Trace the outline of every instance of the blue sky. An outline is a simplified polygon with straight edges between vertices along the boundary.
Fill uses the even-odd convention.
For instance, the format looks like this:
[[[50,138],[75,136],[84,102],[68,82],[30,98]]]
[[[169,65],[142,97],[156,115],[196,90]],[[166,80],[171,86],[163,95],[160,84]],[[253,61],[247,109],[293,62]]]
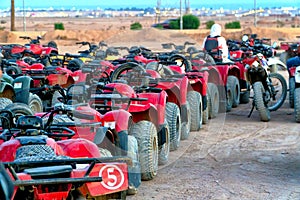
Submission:
[[[15,0],[15,7],[22,7],[24,1],[25,7],[38,8],[46,8],[51,7],[58,8],[62,7],[69,8],[73,6],[78,7],[89,7],[87,8],[96,7],[105,8],[109,7],[114,8],[137,7],[141,8],[150,7],[155,7],[157,4],[157,0],[108,0],[110,1],[102,0],[52,0],[48,1],[38,0]],[[202,8],[200,7],[217,8],[221,7],[234,9],[241,8],[253,8],[254,0],[216,0],[208,1],[194,0],[190,0],[190,4],[192,8]],[[300,6],[300,0],[256,0],[257,7],[273,7]],[[179,7],[180,0],[161,0],[162,7]],[[1,0],[0,8],[6,8],[10,7],[10,0]],[[183,4],[184,5],[185,0],[182,0]]]

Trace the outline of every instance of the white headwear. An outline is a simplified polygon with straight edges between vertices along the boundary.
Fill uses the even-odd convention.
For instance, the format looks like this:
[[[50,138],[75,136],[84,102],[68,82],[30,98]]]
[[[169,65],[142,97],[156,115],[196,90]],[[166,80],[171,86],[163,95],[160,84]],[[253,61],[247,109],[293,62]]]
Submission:
[[[222,35],[221,34],[221,26],[218,24],[214,24],[211,28],[210,32],[210,36],[213,37]]]

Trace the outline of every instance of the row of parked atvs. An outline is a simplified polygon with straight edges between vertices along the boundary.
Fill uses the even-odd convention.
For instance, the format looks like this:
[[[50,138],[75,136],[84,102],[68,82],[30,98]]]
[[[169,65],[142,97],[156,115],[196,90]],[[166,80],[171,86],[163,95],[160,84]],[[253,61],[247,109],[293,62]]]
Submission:
[[[235,49],[231,51],[232,61],[225,63],[216,63],[208,53],[200,51],[187,42],[183,45],[163,44],[165,51],[156,53],[142,46],[126,47],[109,47],[103,42],[93,46],[88,42],[80,42],[81,45],[89,45],[89,49],[75,54],[59,54],[56,43],[52,42],[42,46],[37,38],[24,47],[17,45],[1,45],[2,55],[1,68],[3,72],[1,86],[1,112],[0,159],[7,174],[2,175],[8,182],[7,186],[13,185],[11,192],[9,187],[1,187],[9,199],[125,199],[126,195],[135,194],[141,182],[153,179],[158,173],[158,166],[168,164],[169,152],[177,150],[180,145],[180,141],[188,138],[191,131],[198,131],[220,112],[228,112],[241,103],[248,103],[253,86],[254,96],[253,107],[259,111],[262,121],[270,120],[270,111],[279,109],[285,99],[287,90],[285,80],[277,72],[277,63],[270,57],[268,61],[262,53],[250,54],[253,47],[246,49],[235,45]],[[126,51],[125,55],[121,55],[120,51]],[[265,68],[265,60],[270,67]],[[172,46],[175,50],[166,50]]]

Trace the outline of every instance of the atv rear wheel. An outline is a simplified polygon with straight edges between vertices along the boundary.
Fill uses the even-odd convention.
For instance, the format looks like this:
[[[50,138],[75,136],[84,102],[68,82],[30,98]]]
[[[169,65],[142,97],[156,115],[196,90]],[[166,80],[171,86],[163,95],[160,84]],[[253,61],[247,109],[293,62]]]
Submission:
[[[231,87],[232,95],[232,106],[233,108],[237,107],[240,103],[240,88],[239,79],[238,81],[237,77],[233,76],[228,76],[227,81],[227,87]]]
[[[42,101],[38,95],[30,93],[29,96],[28,104],[29,108],[33,111],[33,113],[43,112],[43,105]]]
[[[158,142],[157,131],[155,126],[152,122],[143,120],[135,124],[133,124],[132,128],[130,130],[130,135],[134,136],[137,139],[138,143],[139,157],[141,166],[141,170],[142,180],[151,180],[157,175],[158,165]]]
[[[294,101],[295,85],[295,79],[294,77],[290,77],[289,80],[289,102],[290,108],[294,108]]]
[[[181,135],[181,119],[180,110],[178,106],[175,103],[167,102],[166,107],[166,118],[169,126],[170,132],[170,151],[173,151],[179,148],[180,141]]]
[[[11,104],[13,104],[13,102],[9,99],[4,97],[0,97],[0,110],[3,109],[7,106]]]
[[[219,96],[219,92],[217,86],[213,83],[208,83],[208,87],[207,102],[208,111],[209,115],[209,119],[217,118],[216,117],[219,111],[219,103],[220,101]]]
[[[72,70],[70,71],[74,72],[81,69],[83,65],[83,61],[79,59],[75,58],[71,60],[70,60],[67,65],[67,69]]]
[[[16,121],[18,117],[26,115],[34,115],[33,111],[31,110],[29,106],[23,103],[12,103],[5,107],[5,109],[7,109],[13,112],[16,118]]]
[[[295,121],[299,123],[300,121],[300,88],[296,88],[294,94],[294,107]]]
[[[168,122],[165,122],[165,126],[164,129],[165,127],[166,137],[166,141],[163,145],[159,146],[158,164],[160,165],[164,165],[167,164],[168,160],[169,160],[170,144],[170,136],[169,127],[167,123]]]
[[[187,139],[189,137],[191,129],[191,110],[190,106],[191,107],[189,102],[187,100],[186,107],[187,107],[185,112],[187,112],[186,115],[186,119],[181,118],[181,138],[179,139],[183,140]],[[181,110],[183,110],[182,108]]]
[[[198,131],[202,126],[202,121],[203,113],[202,115],[203,108],[202,101],[202,97],[200,93],[195,91],[189,91],[187,95],[187,100],[189,103],[191,108],[191,131]]]

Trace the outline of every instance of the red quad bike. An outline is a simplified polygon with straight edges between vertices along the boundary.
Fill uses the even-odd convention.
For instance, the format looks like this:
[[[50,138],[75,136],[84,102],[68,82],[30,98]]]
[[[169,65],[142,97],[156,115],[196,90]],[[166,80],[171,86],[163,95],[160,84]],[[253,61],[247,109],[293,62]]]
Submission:
[[[17,66],[13,65],[8,66],[5,70],[10,76],[14,77],[25,76],[29,76],[34,80],[30,84],[30,91],[38,96],[42,101],[42,108],[49,107],[56,102],[57,97],[60,96],[58,93],[52,90],[49,90],[49,87],[59,85],[65,88],[74,83],[76,77],[83,77],[81,71],[73,72],[65,68],[57,66],[48,66],[46,67],[42,64],[38,62],[36,63],[29,63],[24,60],[17,60],[16,62]],[[82,80],[86,78],[76,79],[80,81]],[[20,87],[20,85],[16,85],[16,87]],[[45,109],[40,109],[41,111]]]
[[[119,118],[124,121],[122,122],[127,124],[128,135],[136,138],[138,146],[138,155],[141,166],[142,180],[152,180],[157,174],[158,164],[167,164],[169,152],[169,129],[164,117],[165,113],[159,110],[165,108],[166,93],[160,89],[160,93],[154,92],[150,92],[145,88],[139,88],[140,92],[142,89],[145,93],[136,93],[130,85],[119,83],[110,83],[104,86],[101,84],[97,84],[92,87],[90,105],[101,113],[117,113],[121,111],[130,114],[129,118]],[[117,115],[111,115],[113,121],[117,120]],[[115,123],[110,123],[111,127],[117,126],[117,122]],[[104,123],[109,125],[109,122]]]
[[[216,62],[208,53],[204,52],[197,52],[195,56],[192,58],[193,68],[202,71],[206,71],[209,73],[208,86],[208,92],[211,99],[208,101],[209,113],[210,118],[214,118],[219,111],[224,112],[224,111],[229,112],[232,108],[236,107],[241,103],[248,103],[249,101],[250,88],[245,78],[245,69],[243,65],[238,62],[233,62],[231,61],[226,63],[222,62]],[[220,107],[218,109],[218,103]]]
[[[202,126],[202,124],[206,124],[208,120],[207,97],[207,89],[208,73],[193,69],[191,64],[187,57],[183,55],[177,53],[168,55],[168,54],[161,53],[158,57],[159,62],[158,63],[158,68],[161,63],[164,70],[167,69],[167,77],[172,79],[182,77],[187,80],[187,90],[186,95],[187,101],[193,109],[190,109],[191,115],[191,130],[195,131],[199,130]],[[181,85],[180,88],[181,95],[180,98],[185,95],[183,90],[182,92],[183,85]],[[194,51],[193,48],[188,48],[192,51]]]
[[[74,139],[70,138],[75,134],[70,128],[53,126],[46,131],[43,128],[43,121],[41,117],[35,116],[20,116],[14,126],[13,121],[13,114],[7,110],[2,110],[0,113],[2,125],[1,134],[0,155],[0,159],[11,179],[14,186],[14,190],[11,199],[35,199],[39,200],[62,199],[80,199],[85,198],[92,199],[96,198],[107,199],[115,198],[120,199],[126,199],[126,191],[128,187],[128,166],[131,160],[127,157],[116,157],[102,158],[102,154],[94,143],[88,140],[80,138]],[[51,137],[60,138],[65,138],[67,139],[55,140]]]
[[[3,54],[5,58],[8,58],[15,57],[15,55],[23,54],[23,55],[27,56],[27,55],[37,58],[41,55],[43,54],[48,55],[57,55],[58,53],[58,51],[56,43],[54,41],[50,41],[47,45],[42,45],[39,40],[43,38],[39,36],[38,35],[36,39],[32,39],[31,37],[25,36],[21,36],[19,37],[30,41],[30,43],[29,44],[21,45],[15,44],[7,45],[3,45]]]

